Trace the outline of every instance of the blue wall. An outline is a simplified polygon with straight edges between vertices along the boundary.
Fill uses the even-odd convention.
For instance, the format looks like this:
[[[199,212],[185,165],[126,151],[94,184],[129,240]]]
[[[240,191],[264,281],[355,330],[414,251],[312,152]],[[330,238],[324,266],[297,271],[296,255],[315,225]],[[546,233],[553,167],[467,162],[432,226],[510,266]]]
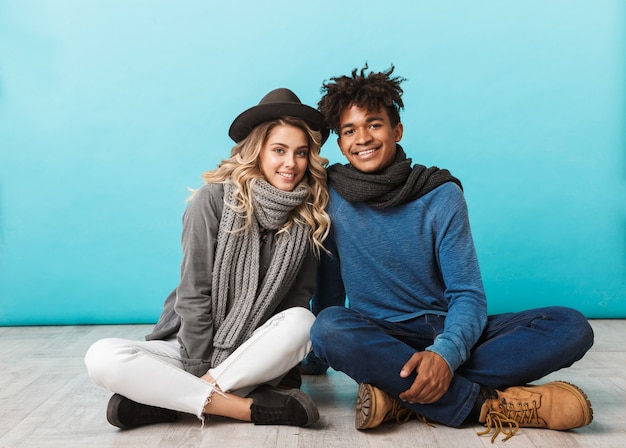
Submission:
[[[213,168],[232,146],[226,132],[233,118],[274,87],[290,87],[309,105],[318,102],[322,81],[368,63],[377,71],[395,64],[399,75],[405,76],[404,147],[415,162],[448,168],[464,182],[476,244],[492,313],[552,304],[572,305],[591,317],[626,317],[626,8],[622,1],[398,1],[394,2],[321,0],[310,2],[240,0],[235,2],[98,0],[0,1],[0,325],[153,322],[158,317],[163,299],[176,284],[180,259],[179,238],[188,187],[199,187],[203,170]],[[332,137],[323,149],[332,162],[342,160]]]

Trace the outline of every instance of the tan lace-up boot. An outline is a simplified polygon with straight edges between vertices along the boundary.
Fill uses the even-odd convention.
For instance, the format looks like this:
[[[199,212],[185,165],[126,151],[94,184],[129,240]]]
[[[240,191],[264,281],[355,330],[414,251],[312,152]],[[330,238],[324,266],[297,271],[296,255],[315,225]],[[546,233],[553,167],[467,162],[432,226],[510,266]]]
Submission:
[[[557,430],[564,430],[582,427],[588,425],[593,419],[593,413],[591,405],[585,393],[575,385],[565,382],[557,381],[538,386],[530,386],[510,387],[501,392],[496,390],[498,398],[486,400],[481,409],[479,421],[487,426],[487,430],[478,434],[488,434],[493,428],[495,432],[492,441],[501,430],[509,438],[516,432],[518,427],[524,427],[543,428]]]
[[[370,384],[360,384],[359,386],[356,406],[355,425],[356,429],[363,429],[374,428],[387,421],[395,419],[399,423],[405,423],[413,417],[418,415],[405,407],[399,402],[383,391]]]

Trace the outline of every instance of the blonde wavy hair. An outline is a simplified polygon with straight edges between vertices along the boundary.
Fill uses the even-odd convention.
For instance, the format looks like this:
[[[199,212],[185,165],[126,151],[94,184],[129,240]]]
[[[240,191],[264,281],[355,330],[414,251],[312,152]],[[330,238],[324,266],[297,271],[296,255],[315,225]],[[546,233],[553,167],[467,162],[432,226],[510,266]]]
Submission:
[[[251,227],[254,215],[251,195],[253,183],[264,177],[260,167],[259,155],[271,132],[276,127],[282,125],[292,126],[303,130],[307,138],[309,145],[307,171],[301,183],[309,192],[307,199],[300,205],[294,209],[286,223],[276,233],[287,232],[296,223],[309,225],[309,240],[314,253],[319,257],[321,251],[326,251],[322,244],[328,235],[330,227],[330,218],[326,211],[329,199],[326,180],[326,168],[328,164],[328,160],[320,155],[321,139],[321,133],[313,130],[301,119],[293,117],[283,117],[262,123],[252,130],[248,136],[232,148],[230,157],[221,161],[217,169],[205,172],[202,176],[206,183],[223,183],[228,181],[233,183],[235,187],[234,197],[237,205],[231,205],[235,211],[246,217],[246,225],[241,231]]]

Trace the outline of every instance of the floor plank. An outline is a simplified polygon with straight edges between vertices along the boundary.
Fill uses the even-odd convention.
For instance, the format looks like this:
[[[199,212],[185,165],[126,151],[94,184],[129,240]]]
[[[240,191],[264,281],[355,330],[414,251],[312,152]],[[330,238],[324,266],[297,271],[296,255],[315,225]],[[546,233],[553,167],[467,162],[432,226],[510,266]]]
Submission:
[[[305,377],[303,389],[313,397],[320,410],[320,421],[313,429],[277,426],[256,426],[216,417],[210,418],[203,427],[195,417],[188,416],[175,423],[157,425],[121,432],[106,422],[104,411],[110,393],[93,384],[86,375],[82,358],[89,345],[100,338],[114,336],[140,340],[151,327],[144,325],[40,327],[0,327],[0,448],[90,447],[94,448],[191,447],[296,447],[303,448],[394,447],[476,447],[505,446],[509,448],[524,447],[589,447],[616,448],[624,446],[626,431],[621,423],[626,408],[626,320],[591,320],[597,338],[594,346],[585,358],[570,368],[551,374],[540,382],[558,379],[578,384],[589,395],[594,407],[594,422],[587,427],[572,431],[562,432],[522,428],[517,435],[505,443],[498,437],[493,445],[489,437],[476,435],[482,428],[478,425],[457,429],[437,425],[432,427],[413,420],[403,425],[389,424],[364,432],[354,430],[354,404],[357,385],[346,376],[334,371],[320,377]]]

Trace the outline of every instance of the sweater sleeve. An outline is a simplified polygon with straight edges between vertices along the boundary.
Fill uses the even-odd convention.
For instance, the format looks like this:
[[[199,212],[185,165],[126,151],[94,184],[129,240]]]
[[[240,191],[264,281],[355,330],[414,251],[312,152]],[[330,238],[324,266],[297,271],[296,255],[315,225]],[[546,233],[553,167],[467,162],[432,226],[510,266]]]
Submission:
[[[477,257],[471,233],[466,202],[460,188],[447,186],[451,193],[444,196],[441,203],[437,208],[439,215],[434,217],[433,222],[437,233],[436,256],[445,287],[444,293],[448,308],[443,332],[437,336],[433,344],[426,349],[440,354],[447,362],[452,373],[469,358],[471,349],[475,345],[483,331],[487,320],[487,304]]]
[[[183,218],[181,275],[179,285],[176,291],[176,299],[175,310],[181,321],[178,337],[185,370],[197,376],[203,375],[210,367],[210,361],[213,348],[213,325],[211,299],[213,265],[219,225],[223,208],[223,187],[219,184],[209,184],[197,191],[188,205]]]

